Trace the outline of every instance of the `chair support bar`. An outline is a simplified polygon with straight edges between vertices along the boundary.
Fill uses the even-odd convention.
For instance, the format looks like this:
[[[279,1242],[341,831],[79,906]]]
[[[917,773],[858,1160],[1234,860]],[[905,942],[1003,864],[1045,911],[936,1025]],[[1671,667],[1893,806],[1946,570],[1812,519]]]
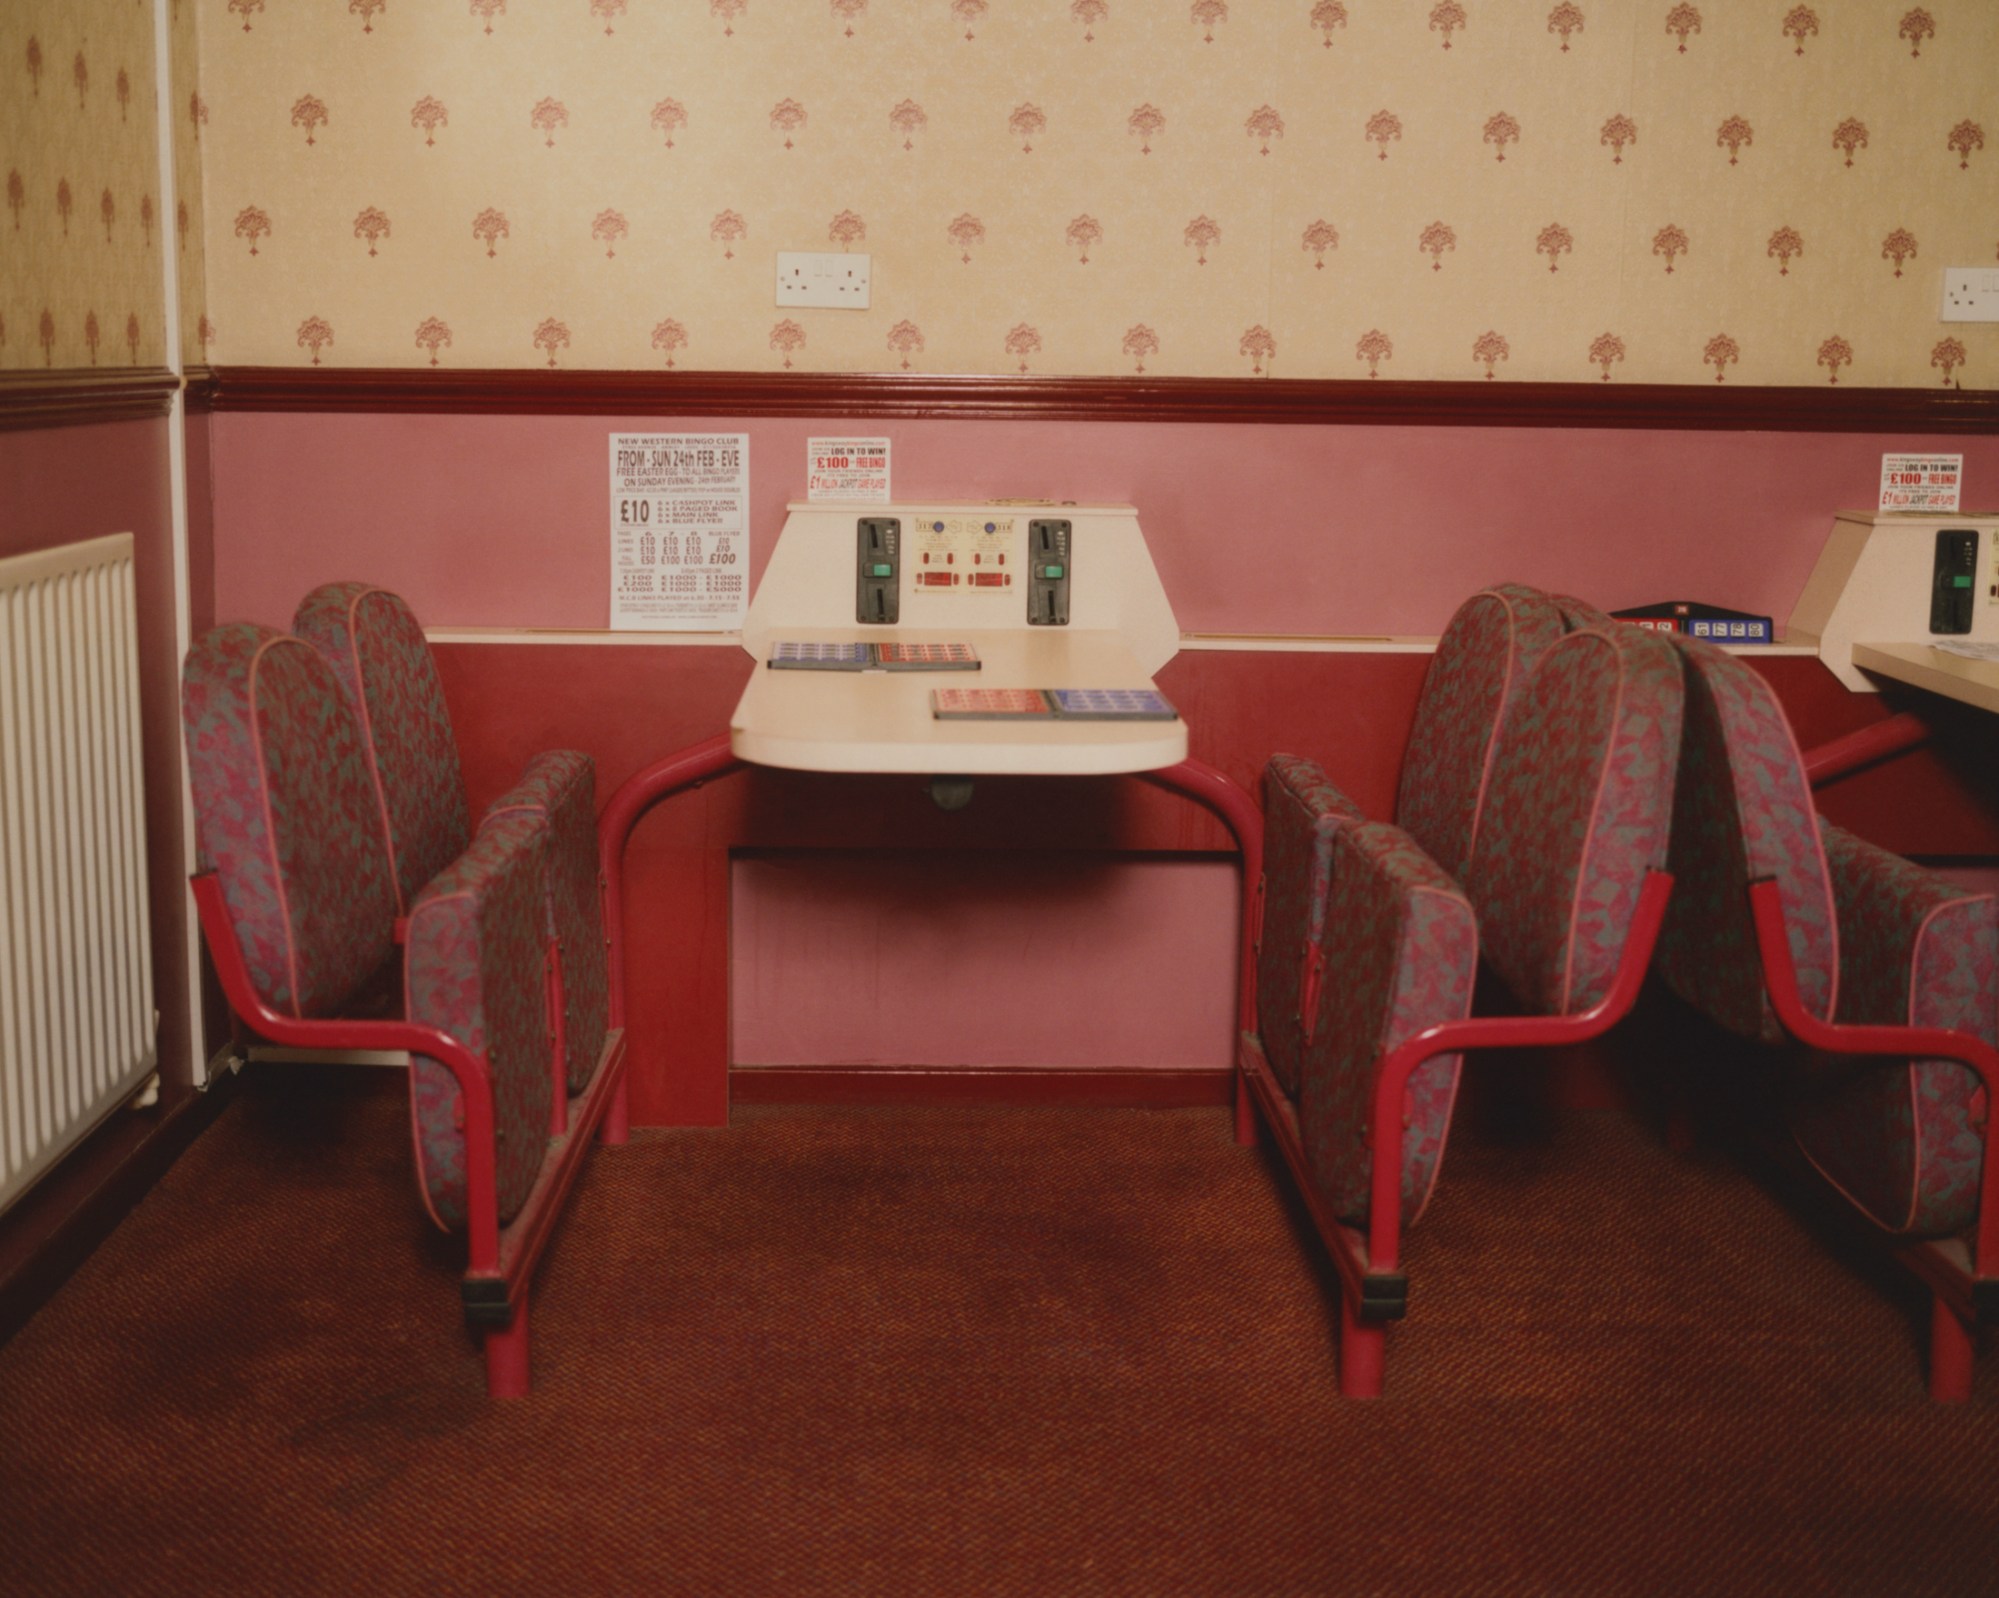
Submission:
[[[1925,744],[1932,734],[1929,724],[1917,715],[1904,711],[1819,745],[1802,753],[1802,764],[1808,783],[1815,788]]]

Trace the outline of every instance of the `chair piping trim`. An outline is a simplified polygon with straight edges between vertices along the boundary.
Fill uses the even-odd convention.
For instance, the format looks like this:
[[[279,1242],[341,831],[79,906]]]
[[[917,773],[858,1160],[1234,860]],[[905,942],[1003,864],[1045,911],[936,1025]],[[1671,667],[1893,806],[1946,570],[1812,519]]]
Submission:
[[[1821,1020],[1830,1022],[1837,1013],[1841,960],[1836,900],[1817,812],[1809,802],[1805,806],[1807,827],[1811,834],[1823,901],[1828,908],[1829,966],[1828,990]],[[1783,714],[1779,704],[1779,717],[1794,765],[1809,794],[1809,779],[1805,777],[1803,755],[1788,714]]]
[[[1910,964],[1907,1014],[1914,1017],[1918,978],[1924,945],[1937,918],[1947,910],[1990,896],[1986,895],[1968,894],[1935,906],[1924,918],[1913,942],[1914,955]],[[1906,1063],[1903,1074],[1903,1084],[1910,1101],[1912,1148],[1912,1172],[1921,1173],[1924,1155],[1921,1117],[1917,1113],[1916,1062],[1911,1060]],[[1913,1224],[1917,1202],[1916,1183],[1912,1181],[1908,1209],[1902,1221],[1903,1229]]]
[[[278,855],[275,821],[270,802],[270,789],[266,774],[261,718],[258,710],[257,675],[265,653],[279,644],[300,641],[286,634],[264,640],[259,643],[251,658],[246,678],[250,727],[258,777],[259,804],[263,814],[272,878],[279,901],[293,1019],[303,1019],[296,945],[288,895]]]
[[[1616,667],[1617,685],[1611,708],[1612,741],[1607,741],[1601,756],[1595,792],[1591,801],[1584,837],[1583,859],[1579,860],[1567,925],[1560,1003],[1562,1013],[1567,1014],[1572,1000],[1577,929],[1585,877],[1584,867],[1594,838],[1608,783],[1612,746],[1619,725],[1628,686],[1628,668],[1623,654],[1607,634],[1584,631],[1569,636],[1588,638],[1611,649]]]
[[[1422,1218],[1434,1196],[1448,1148],[1456,1101],[1462,1086],[1462,1057],[1458,1069],[1453,1071],[1449,1094],[1442,1118],[1442,1128],[1435,1157],[1431,1166],[1431,1178],[1412,1213],[1404,1221],[1405,1228],[1412,1227]],[[1419,888],[1413,891],[1438,897],[1463,907],[1472,926],[1475,958],[1477,947],[1477,916],[1466,895],[1433,888]],[[1451,1019],[1461,1020],[1469,1017],[1472,1006],[1473,984],[1467,984],[1463,1013]]]
[[[432,1223],[441,1230],[450,1233],[453,1229],[441,1216],[432,1199],[424,1154],[417,1098],[414,1088],[414,1058],[411,1070],[412,1091],[409,1096],[409,1133],[415,1167],[419,1175],[417,1186],[420,1200]],[[468,1163],[467,1204],[469,1213],[469,1167]]]
[[[1499,701],[1494,721],[1488,730],[1482,755],[1479,784],[1475,794],[1465,842],[1464,861],[1467,866],[1475,855],[1477,839],[1492,772],[1499,730],[1505,720],[1520,659],[1516,627],[1516,609],[1510,597],[1496,590],[1484,590],[1477,597],[1490,597],[1502,604],[1508,619],[1508,641],[1504,671],[1501,678]]]
[[[422,1178],[417,1184],[421,1201],[434,1224],[448,1233],[453,1230],[439,1214],[432,1200],[424,1153],[415,1086],[414,1056],[411,1058],[410,1131],[416,1167]],[[412,931],[416,914],[432,906],[473,897],[467,890],[426,899],[411,912]],[[407,994],[410,975],[408,967],[413,939],[406,939],[404,944],[403,977]],[[469,1214],[471,1200],[470,1185],[470,1163],[466,1167],[466,1201]],[[454,1091],[462,1097],[463,1087],[454,1078]],[[480,1057],[487,1065],[490,1080],[490,1060],[482,1050]],[[466,1136],[462,1123],[457,1129],[461,1138]]]
[[[396,838],[386,798],[386,788],[378,763],[370,709],[366,695],[365,678],[358,645],[358,611],[361,601],[373,594],[386,591],[377,588],[365,588],[351,598],[347,606],[348,648],[352,665],[367,764],[376,797],[389,857],[390,874],[398,915],[407,914],[396,851]]]

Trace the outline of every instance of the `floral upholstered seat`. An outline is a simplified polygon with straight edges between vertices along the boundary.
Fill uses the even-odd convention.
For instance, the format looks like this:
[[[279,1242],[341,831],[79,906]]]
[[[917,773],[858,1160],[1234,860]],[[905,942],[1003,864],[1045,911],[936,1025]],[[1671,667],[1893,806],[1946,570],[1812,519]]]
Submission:
[[[1366,1142],[1375,1064],[1418,1031],[1468,1015],[1479,951],[1527,1012],[1558,1016],[1578,1015],[1605,999],[1622,962],[1645,876],[1665,863],[1680,726],[1680,681],[1670,645],[1632,628],[1572,633],[1544,651],[1496,732],[1483,822],[1461,887],[1398,829],[1364,821],[1344,827],[1334,842],[1325,999],[1300,1071],[1299,1116],[1325,1195],[1344,1219],[1365,1217],[1372,1156]],[[1427,1060],[1409,1079],[1403,1102],[1403,1225],[1414,1223],[1428,1197],[1447,1136],[1461,1062],[1455,1054]]]
[[[394,841],[402,904],[411,905],[428,881],[461,853],[470,839],[459,758],[438,674],[420,625],[404,600],[388,590],[356,582],[325,584],[308,595],[296,611],[295,630],[328,657],[356,709],[387,826]],[[532,812],[548,825],[545,938],[561,952],[563,1076],[571,1093],[582,1090],[598,1064],[609,1027],[609,981],[596,855],[594,765],[585,753],[553,750],[533,757],[517,785],[487,810],[481,828],[503,815]]]
[[[216,871],[256,992],[276,1010],[297,1018],[344,1018],[393,958],[397,900],[379,787],[366,757],[366,738],[328,660],[298,638],[247,623],[211,630],[190,651],[183,679],[184,719],[203,861]],[[404,1018],[439,1025],[487,1059],[494,1087],[501,1220],[517,1211],[542,1161],[550,1119],[546,957],[547,827],[539,817],[516,813],[495,819],[474,847],[428,882],[412,908],[404,960]],[[430,1213],[449,1228],[465,1220],[465,1133],[454,1081],[442,1065],[418,1057],[411,1080],[419,1166]]]
[[[1541,653],[1495,734],[1482,818],[1459,892],[1476,918],[1477,950],[1527,1014],[1574,1017],[1602,1002],[1619,972],[1645,878],[1666,863],[1683,694],[1677,663],[1665,640],[1633,628],[1570,633]],[[1440,1061],[1431,1061],[1411,1081],[1404,1109],[1405,1149],[1443,1148],[1454,1094],[1445,1090]],[[1331,995],[1348,967],[1365,971],[1378,956],[1365,924],[1338,925],[1329,935],[1327,989]],[[1436,938],[1419,956],[1448,971],[1463,957],[1456,934]],[[1300,1102],[1314,1097],[1315,1062],[1307,1059]],[[1324,1024],[1329,1026],[1341,1000],[1328,997]],[[1451,880],[1432,865],[1437,887]]]
[[[1767,998],[1749,907],[1748,885],[1760,879],[1775,880],[1803,1007],[1812,1017],[1837,1023],[1939,1027],[1999,1042],[1999,900],[1964,889],[1819,820],[1791,728],[1766,681],[1747,665],[1703,642],[1679,639],[1689,685],[1686,742],[1674,826],[1675,898],[1661,942],[1660,969],[1671,987],[1698,1010],[1739,1035],[1772,1043],[1784,1038]],[[1870,1061],[1820,1058],[1801,1065],[1787,1088],[1791,1131],[1816,1167],[1878,1225],[1891,1232],[1933,1237],[1959,1231],[1975,1218],[1983,1153],[1984,1093],[1972,1071],[1944,1060]]]
[[[288,1048],[390,1050],[408,1055],[418,1187],[432,1218],[465,1237],[464,1312],[484,1343],[489,1395],[512,1398],[528,1392],[528,1287],[579,1165],[594,1139],[625,1140],[623,1032],[608,1031],[608,968],[597,882],[591,761],[576,752],[541,756],[470,838],[455,746],[426,642],[403,603],[384,591],[350,583],[318,590],[298,612],[307,639],[244,623],[213,629],[190,649],[183,681],[184,726],[203,860],[191,890],[230,1007],[263,1037]]]
[[[1561,612],[1545,596],[1481,594],[1464,612],[1466,646],[1451,669],[1486,676],[1459,698],[1458,737],[1472,747],[1428,762],[1440,785],[1456,782],[1454,804],[1420,788],[1433,833],[1465,853],[1453,874],[1407,829],[1361,818],[1308,761],[1278,756],[1266,772],[1269,889],[1262,969],[1270,971],[1272,927],[1321,954],[1276,1002],[1300,1007],[1293,1064],[1280,1065],[1260,1039],[1244,1040],[1244,1078],[1272,1124],[1342,1277],[1341,1386],[1352,1397],[1378,1394],[1386,1323],[1401,1313],[1400,1231],[1420,1216],[1438,1176],[1465,1050],[1587,1041],[1627,1013],[1639,990],[1661,915],[1684,690],[1678,658],[1664,637],[1620,625],[1561,633]],[[1517,1000],[1518,1012],[1492,1018],[1468,1016],[1480,954]],[[1512,628],[1514,616],[1532,617],[1537,648],[1523,660]],[[1481,659],[1467,641],[1482,631],[1488,647]]]

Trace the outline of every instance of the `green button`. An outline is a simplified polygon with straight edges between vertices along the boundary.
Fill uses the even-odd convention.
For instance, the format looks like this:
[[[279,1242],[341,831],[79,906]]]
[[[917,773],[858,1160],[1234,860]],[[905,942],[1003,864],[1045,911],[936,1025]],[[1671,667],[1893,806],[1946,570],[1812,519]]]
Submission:
[[[876,563],[870,567],[870,575],[877,578],[885,578],[893,575],[893,565],[882,563]]]
[[[1972,578],[1967,575],[1957,575],[1952,578],[1952,586],[1961,589],[1969,589],[1972,585]]]
[[[1043,577],[1050,579],[1060,579],[1064,574],[1064,568],[1059,565],[1048,565],[1043,568]]]

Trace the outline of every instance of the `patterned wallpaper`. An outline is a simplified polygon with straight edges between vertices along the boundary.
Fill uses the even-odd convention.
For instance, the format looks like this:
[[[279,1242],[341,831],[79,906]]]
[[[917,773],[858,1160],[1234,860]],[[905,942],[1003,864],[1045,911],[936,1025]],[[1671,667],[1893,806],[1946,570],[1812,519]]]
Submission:
[[[207,345],[213,333],[208,311],[205,266],[206,221],[204,216],[201,130],[206,114],[199,79],[200,47],[195,0],[169,0],[169,70],[165,87],[173,113],[176,208],[177,267],[182,358],[187,367],[208,363]]]
[[[1941,267],[1999,261],[1999,6],[1987,0],[938,0],[174,0],[176,26],[199,26],[199,79],[173,92],[193,216],[207,228],[184,298],[216,364],[865,370],[1895,385],[1999,384],[1999,331],[1937,321]],[[61,108],[80,15],[144,15],[145,7],[35,0],[0,11],[0,44],[15,64],[0,131]],[[871,310],[779,310],[771,286],[779,249],[870,251]],[[60,247],[51,193],[68,151],[54,126],[35,126],[21,161],[41,260],[58,262],[58,363],[80,281]],[[22,364],[20,291],[8,289],[6,361]],[[22,104],[26,36],[43,33],[40,84]],[[70,97],[79,125],[102,125],[106,96]]]
[[[173,219],[160,214],[153,17],[150,0],[6,0],[0,7],[0,173],[4,173],[7,211],[0,219],[0,370],[163,365],[165,322],[160,253],[174,244]]]

